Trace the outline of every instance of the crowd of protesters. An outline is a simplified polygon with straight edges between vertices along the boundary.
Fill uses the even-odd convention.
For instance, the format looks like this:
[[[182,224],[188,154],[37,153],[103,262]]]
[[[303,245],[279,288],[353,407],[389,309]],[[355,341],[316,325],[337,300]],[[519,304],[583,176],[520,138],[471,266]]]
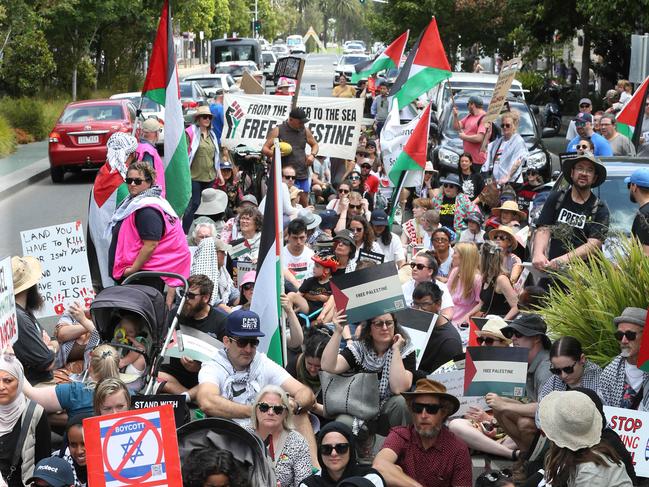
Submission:
[[[179,283],[172,278],[148,278],[140,282],[159,291],[182,325],[211,335],[224,346],[210,361],[201,363],[186,356],[165,361],[158,376],[159,392],[179,395],[206,416],[233,420],[262,441],[279,486],[473,486],[471,454],[479,453],[511,461],[517,480],[493,474],[494,485],[528,484],[625,486],[637,484],[633,465],[618,436],[606,426],[602,405],[647,411],[648,374],[636,367],[647,311],[629,306],[611,322],[611,333],[620,344],[620,355],[602,370],[585,356],[582,343],[572,336],[550,337],[545,321],[535,311],[553,284],[553,272],[600,249],[608,233],[609,209],[591,190],[604,182],[607,170],[596,156],[617,137],[605,128],[615,115],[604,114],[599,123],[600,137],[594,137],[588,99],[582,101],[568,149],[577,153],[562,166],[566,190],[549,193],[540,171],[526,165],[527,150],[516,132],[518,115],[507,111],[500,116],[501,136],[480,149],[492,130],[482,122],[482,99],[471,96],[468,116],[455,122],[465,147],[456,172],[440,176],[429,161],[421,172],[418,186],[411,186],[394,202],[404,219],[394,221],[379,139],[370,126],[359,142],[355,160],[336,160],[320,155],[303,110],[295,108],[270,136],[291,144],[294,154],[283,161],[281,187],[284,223],[281,302],[288,353],[284,368],[257,349],[264,334],[258,314],[251,308],[257,279],[255,271],[237,272],[239,262],[258,263],[264,215],[259,195],[241,193],[237,184],[240,173],[212,130],[213,113],[201,109],[187,132],[192,166],[192,197],[185,215],[177,215],[165,199],[153,163],[136,159],[137,140],[119,132],[108,142],[108,158],[122,164],[129,194],[111,219],[112,241],[107,260],[115,284],[141,270],[180,272],[190,285],[179,310]],[[0,472],[7,485],[82,486],[87,484],[83,418],[128,410],[147,367],[145,351],[149,338],[141,316],[116,307],[114,344],[100,344],[97,326],[85,305],[70,304],[51,337],[34,316],[43,301],[38,291],[42,265],[31,256],[11,258],[19,333],[17,343],[0,357]],[[459,416],[460,403],[435,376],[437,369],[461,369],[474,318],[486,318],[475,338],[480,347],[523,347],[528,350],[525,397],[519,400],[488,393],[483,408],[474,406]],[[379,263],[393,263],[407,306],[438,317],[419,361],[411,338],[395,312],[381,313],[360,323],[350,323],[333,299],[332,280]],[[328,413],[322,374],[376,374],[379,409],[373,418]],[[225,448],[193,454],[182,466],[185,486],[251,486],[244,465]],[[642,171],[630,178],[630,195],[644,204],[649,200],[649,175]],[[378,128],[385,122],[381,88],[372,107]],[[65,440],[53,456],[51,431],[63,432]]]

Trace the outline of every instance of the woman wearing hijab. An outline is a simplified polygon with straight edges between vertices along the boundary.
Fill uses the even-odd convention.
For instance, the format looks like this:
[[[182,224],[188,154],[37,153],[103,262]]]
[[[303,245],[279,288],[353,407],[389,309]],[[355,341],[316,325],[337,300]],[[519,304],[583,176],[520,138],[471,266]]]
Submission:
[[[23,487],[25,481],[32,476],[35,464],[41,460],[50,456],[51,450],[50,431],[46,416],[42,407],[28,400],[23,393],[23,386],[25,382],[23,367],[13,354],[5,353],[0,356],[0,472],[9,487]],[[20,445],[20,436],[24,436],[24,440]],[[21,435],[23,428],[26,428],[25,434]]]
[[[318,434],[317,440],[318,452],[318,460],[323,470],[308,477],[301,482],[300,487],[334,487],[344,480],[351,477],[364,476],[369,473],[379,474],[368,465],[360,465],[357,461],[355,440],[351,430],[347,425],[337,421],[333,421],[324,426]]]

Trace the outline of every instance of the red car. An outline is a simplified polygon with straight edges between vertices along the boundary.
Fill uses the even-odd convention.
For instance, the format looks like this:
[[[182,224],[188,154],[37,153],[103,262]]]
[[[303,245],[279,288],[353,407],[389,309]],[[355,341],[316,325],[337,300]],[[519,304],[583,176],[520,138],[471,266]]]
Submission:
[[[63,181],[66,170],[88,168],[98,168],[105,162],[107,153],[106,144],[110,136],[117,131],[131,133],[136,117],[136,109],[130,101],[125,99],[112,100],[106,99],[71,102],[67,105],[49,136],[49,146],[48,153],[49,157],[51,178],[54,183],[59,183]]]

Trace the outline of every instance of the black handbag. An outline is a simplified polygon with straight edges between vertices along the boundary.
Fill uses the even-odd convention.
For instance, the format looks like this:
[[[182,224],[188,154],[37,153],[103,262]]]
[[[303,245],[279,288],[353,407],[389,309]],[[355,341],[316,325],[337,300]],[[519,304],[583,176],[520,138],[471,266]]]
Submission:
[[[379,381],[376,373],[358,373],[346,375],[337,375],[319,371],[325,417],[334,417],[341,414],[346,414],[365,421],[373,419],[380,414]]]

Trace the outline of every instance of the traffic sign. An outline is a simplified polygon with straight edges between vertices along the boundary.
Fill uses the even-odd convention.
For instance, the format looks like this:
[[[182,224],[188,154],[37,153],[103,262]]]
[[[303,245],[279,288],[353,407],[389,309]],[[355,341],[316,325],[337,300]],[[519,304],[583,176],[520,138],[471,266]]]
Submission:
[[[181,487],[182,481],[173,408],[170,404],[158,407],[142,409],[85,419],[83,424],[87,455],[88,485],[95,487],[123,487],[128,486],[149,487],[158,486]]]

